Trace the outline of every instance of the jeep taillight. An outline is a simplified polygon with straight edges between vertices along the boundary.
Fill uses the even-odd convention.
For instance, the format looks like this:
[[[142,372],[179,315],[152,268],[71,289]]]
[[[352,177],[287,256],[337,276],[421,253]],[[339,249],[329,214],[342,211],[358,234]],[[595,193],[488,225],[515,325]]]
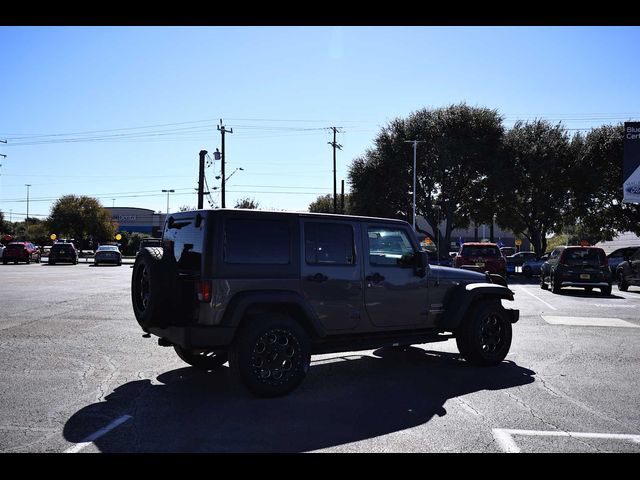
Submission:
[[[211,285],[209,281],[197,281],[196,284],[197,294],[198,300],[202,302],[209,303],[211,299]]]

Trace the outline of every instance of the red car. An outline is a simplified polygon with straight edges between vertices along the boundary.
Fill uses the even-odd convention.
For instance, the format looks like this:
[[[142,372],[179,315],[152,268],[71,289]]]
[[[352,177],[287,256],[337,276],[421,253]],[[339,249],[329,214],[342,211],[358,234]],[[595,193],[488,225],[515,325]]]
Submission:
[[[463,268],[483,272],[488,271],[489,273],[498,274],[506,278],[506,261],[499,248],[495,243],[466,242],[462,245],[458,255],[454,261],[454,266],[458,268]]]
[[[26,262],[28,265],[32,261],[40,262],[41,253],[31,242],[11,242],[6,247],[2,259],[2,263],[6,265],[8,262],[12,261],[16,264],[19,262]]]

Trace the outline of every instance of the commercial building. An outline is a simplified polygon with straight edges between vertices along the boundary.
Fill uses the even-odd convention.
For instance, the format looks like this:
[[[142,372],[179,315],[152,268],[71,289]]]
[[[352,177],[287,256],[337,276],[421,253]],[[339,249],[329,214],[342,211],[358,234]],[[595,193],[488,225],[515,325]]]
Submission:
[[[147,233],[156,236],[160,236],[165,219],[165,214],[148,209],[135,207],[105,207],[111,214],[113,221],[117,222],[119,231]]]

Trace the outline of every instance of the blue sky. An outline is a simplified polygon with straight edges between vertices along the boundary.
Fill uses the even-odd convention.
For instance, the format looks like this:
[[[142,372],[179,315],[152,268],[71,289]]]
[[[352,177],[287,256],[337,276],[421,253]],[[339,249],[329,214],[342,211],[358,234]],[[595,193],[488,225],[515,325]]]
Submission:
[[[176,189],[169,199],[172,211],[182,205],[195,206],[199,151],[220,149],[220,136],[216,129],[220,117],[235,132],[226,137],[227,175],[242,166],[227,182],[227,207],[243,196],[256,199],[262,208],[304,211],[317,196],[333,192],[332,158],[330,126],[343,127],[337,139],[344,149],[338,152],[338,190],[352,160],[370,148],[379,129],[392,119],[425,107],[440,107],[461,102],[500,110],[508,127],[517,119],[545,118],[575,129],[640,118],[640,66],[634,49],[640,42],[640,27],[117,27],[0,27],[0,106],[0,140],[9,140],[0,146],[0,194],[0,209],[15,221],[25,218],[27,185],[29,183],[29,214],[46,218],[55,199],[69,193],[97,196],[105,206],[132,206],[166,211],[166,196],[161,189]],[[219,161],[206,171],[210,187],[218,185]],[[212,189],[213,199],[220,205],[219,196]]]

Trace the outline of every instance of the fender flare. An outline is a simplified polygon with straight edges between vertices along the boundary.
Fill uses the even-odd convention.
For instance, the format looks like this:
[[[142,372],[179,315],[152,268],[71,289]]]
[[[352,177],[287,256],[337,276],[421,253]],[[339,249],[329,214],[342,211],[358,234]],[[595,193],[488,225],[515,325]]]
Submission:
[[[514,297],[514,292],[508,288],[500,285],[487,283],[471,283],[460,287],[451,292],[445,302],[445,311],[450,312],[441,321],[439,326],[440,330],[447,331],[454,331],[459,327],[472,304],[480,300],[489,299],[505,299],[513,301]],[[519,310],[505,309],[507,313],[511,316],[511,322],[514,323],[518,320],[519,314]]]
[[[261,290],[259,291],[238,292],[230,301],[225,311],[221,324],[221,326],[237,328],[241,322],[246,313],[254,307],[270,306],[281,307],[290,312],[294,309],[296,318],[303,321],[303,326],[310,330],[310,333],[320,337],[325,337],[326,333],[315,313],[303,296],[296,292],[283,290]]]

